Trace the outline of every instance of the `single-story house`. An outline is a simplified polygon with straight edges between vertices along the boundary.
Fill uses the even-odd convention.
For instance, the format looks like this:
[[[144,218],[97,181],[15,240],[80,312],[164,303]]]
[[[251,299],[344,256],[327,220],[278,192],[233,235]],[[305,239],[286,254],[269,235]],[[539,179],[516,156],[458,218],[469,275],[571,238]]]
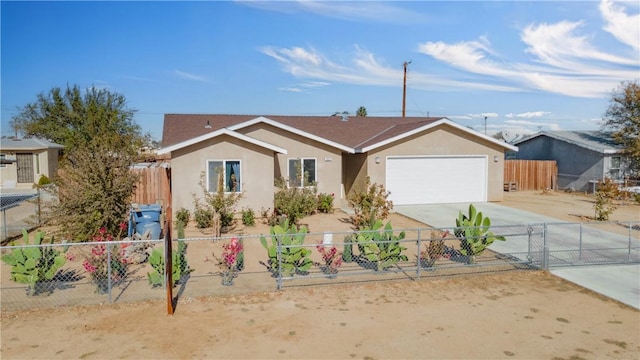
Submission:
[[[35,138],[27,138],[23,139],[13,138],[0,138],[0,186],[4,189],[14,188],[19,189],[31,189],[34,183],[37,183],[43,174],[49,178],[56,174],[59,156],[63,146],[49,141],[45,139]]]
[[[595,131],[542,131],[519,140],[514,143],[519,149],[514,158],[526,160],[556,160],[558,168],[558,188],[579,191],[593,191],[595,183],[607,177],[616,180],[622,180],[626,173],[624,158],[621,154],[622,146],[616,143],[609,132]]]
[[[289,116],[216,115],[165,114],[162,147],[157,153],[171,155],[172,211],[182,208],[193,209],[193,195],[203,198],[200,180],[203,173],[208,191],[216,191],[222,175],[225,191],[244,192],[239,207],[248,207],[257,210],[273,208],[274,180],[283,178],[289,186],[303,186],[315,182],[318,193],[333,193],[336,197],[334,207],[345,206],[347,197],[358,186],[364,185],[368,176],[372,183],[382,184],[390,193],[389,198],[395,205],[499,201],[503,200],[503,178],[504,154],[505,150],[518,151],[516,147],[455,123],[446,118],[416,117]]]

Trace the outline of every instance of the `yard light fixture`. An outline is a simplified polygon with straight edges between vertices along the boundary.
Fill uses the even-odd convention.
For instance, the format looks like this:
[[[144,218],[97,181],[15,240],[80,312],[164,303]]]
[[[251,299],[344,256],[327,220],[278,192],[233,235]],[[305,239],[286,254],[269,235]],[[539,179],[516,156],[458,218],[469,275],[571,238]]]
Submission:
[[[376,156],[375,158],[375,162],[376,164],[380,164],[381,160],[379,156]]]
[[[494,155],[493,160],[494,162],[498,162],[499,161],[499,157],[498,155]]]

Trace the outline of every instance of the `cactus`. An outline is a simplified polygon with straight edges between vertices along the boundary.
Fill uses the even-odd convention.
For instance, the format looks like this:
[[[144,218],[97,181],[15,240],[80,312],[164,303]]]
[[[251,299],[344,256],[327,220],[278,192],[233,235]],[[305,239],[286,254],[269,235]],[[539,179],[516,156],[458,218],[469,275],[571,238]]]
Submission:
[[[183,274],[187,274],[193,270],[189,268],[185,253],[186,255],[186,244],[184,241],[178,240],[178,250],[172,254],[172,276],[173,286],[175,286],[180,280]],[[149,284],[153,287],[158,287],[164,284],[164,272],[165,262],[162,250],[155,248],[152,252],[148,260],[153,269],[152,272],[147,273]]]
[[[460,252],[468,257],[469,263],[475,263],[475,256],[480,254],[496,240],[503,241],[507,239],[502,236],[497,236],[489,230],[491,223],[489,217],[483,217],[482,212],[478,212],[474,206],[470,203],[468,215],[463,214],[460,210],[456,223],[456,227],[454,230],[455,235],[460,239],[461,245]]]
[[[64,247],[62,252],[54,249],[52,246],[40,246],[44,238],[44,232],[37,232],[34,237],[34,244],[29,244],[29,236],[26,230],[22,230],[24,245],[39,245],[36,247],[29,247],[13,249],[11,253],[3,255],[1,259],[6,263],[11,266],[11,280],[20,283],[29,285],[28,292],[33,295],[37,295],[38,291],[38,284],[52,280],[55,276],[60,268],[65,264],[66,258],[64,254],[68,248]],[[52,236],[50,244],[53,244],[54,240]]]
[[[244,241],[242,238],[238,240],[242,249],[238,254],[236,262],[236,269],[237,271],[241,271],[243,270],[245,265],[244,245]]]
[[[362,228],[355,238],[355,241],[358,245],[361,257],[373,264],[376,271],[382,271],[402,261],[408,261],[408,257],[401,252],[407,249],[399,244],[405,237],[404,231],[397,235],[394,234],[391,223],[387,223],[382,232],[377,232],[382,226],[382,221],[378,220],[368,228]]]
[[[296,273],[304,273],[308,271],[313,264],[310,258],[311,251],[309,249],[302,247],[308,229],[304,226],[297,230],[295,226],[289,226],[289,221],[287,218],[282,225],[275,225],[270,228],[271,245],[268,245],[265,237],[261,235],[260,240],[263,246],[267,251],[269,257],[267,266],[272,273],[276,274],[280,273],[284,276],[290,276]],[[278,261],[278,244],[280,243],[282,252],[280,262]],[[282,266],[280,270],[279,266],[279,262]]]
[[[342,255],[342,257],[343,261],[348,263],[353,261],[353,235],[349,235],[345,237],[344,242],[344,249]]]

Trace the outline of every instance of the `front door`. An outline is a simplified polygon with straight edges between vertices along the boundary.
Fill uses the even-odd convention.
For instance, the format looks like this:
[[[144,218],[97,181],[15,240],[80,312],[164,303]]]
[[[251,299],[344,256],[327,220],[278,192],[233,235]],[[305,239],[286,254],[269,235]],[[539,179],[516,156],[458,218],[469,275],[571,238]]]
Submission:
[[[17,177],[17,183],[34,183],[33,155],[32,153],[16,153]]]

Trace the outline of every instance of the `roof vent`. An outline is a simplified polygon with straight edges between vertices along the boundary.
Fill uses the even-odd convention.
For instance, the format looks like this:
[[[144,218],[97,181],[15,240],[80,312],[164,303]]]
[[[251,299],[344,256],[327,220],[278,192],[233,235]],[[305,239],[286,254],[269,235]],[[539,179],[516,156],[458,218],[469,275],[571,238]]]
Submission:
[[[207,124],[205,126],[206,129],[209,129],[213,127],[210,125],[210,121],[208,120],[207,120]]]
[[[349,117],[348,119],[348,111],[347,113],[346,111],[341,114],[341,121],[345,122],[348,121]]]

